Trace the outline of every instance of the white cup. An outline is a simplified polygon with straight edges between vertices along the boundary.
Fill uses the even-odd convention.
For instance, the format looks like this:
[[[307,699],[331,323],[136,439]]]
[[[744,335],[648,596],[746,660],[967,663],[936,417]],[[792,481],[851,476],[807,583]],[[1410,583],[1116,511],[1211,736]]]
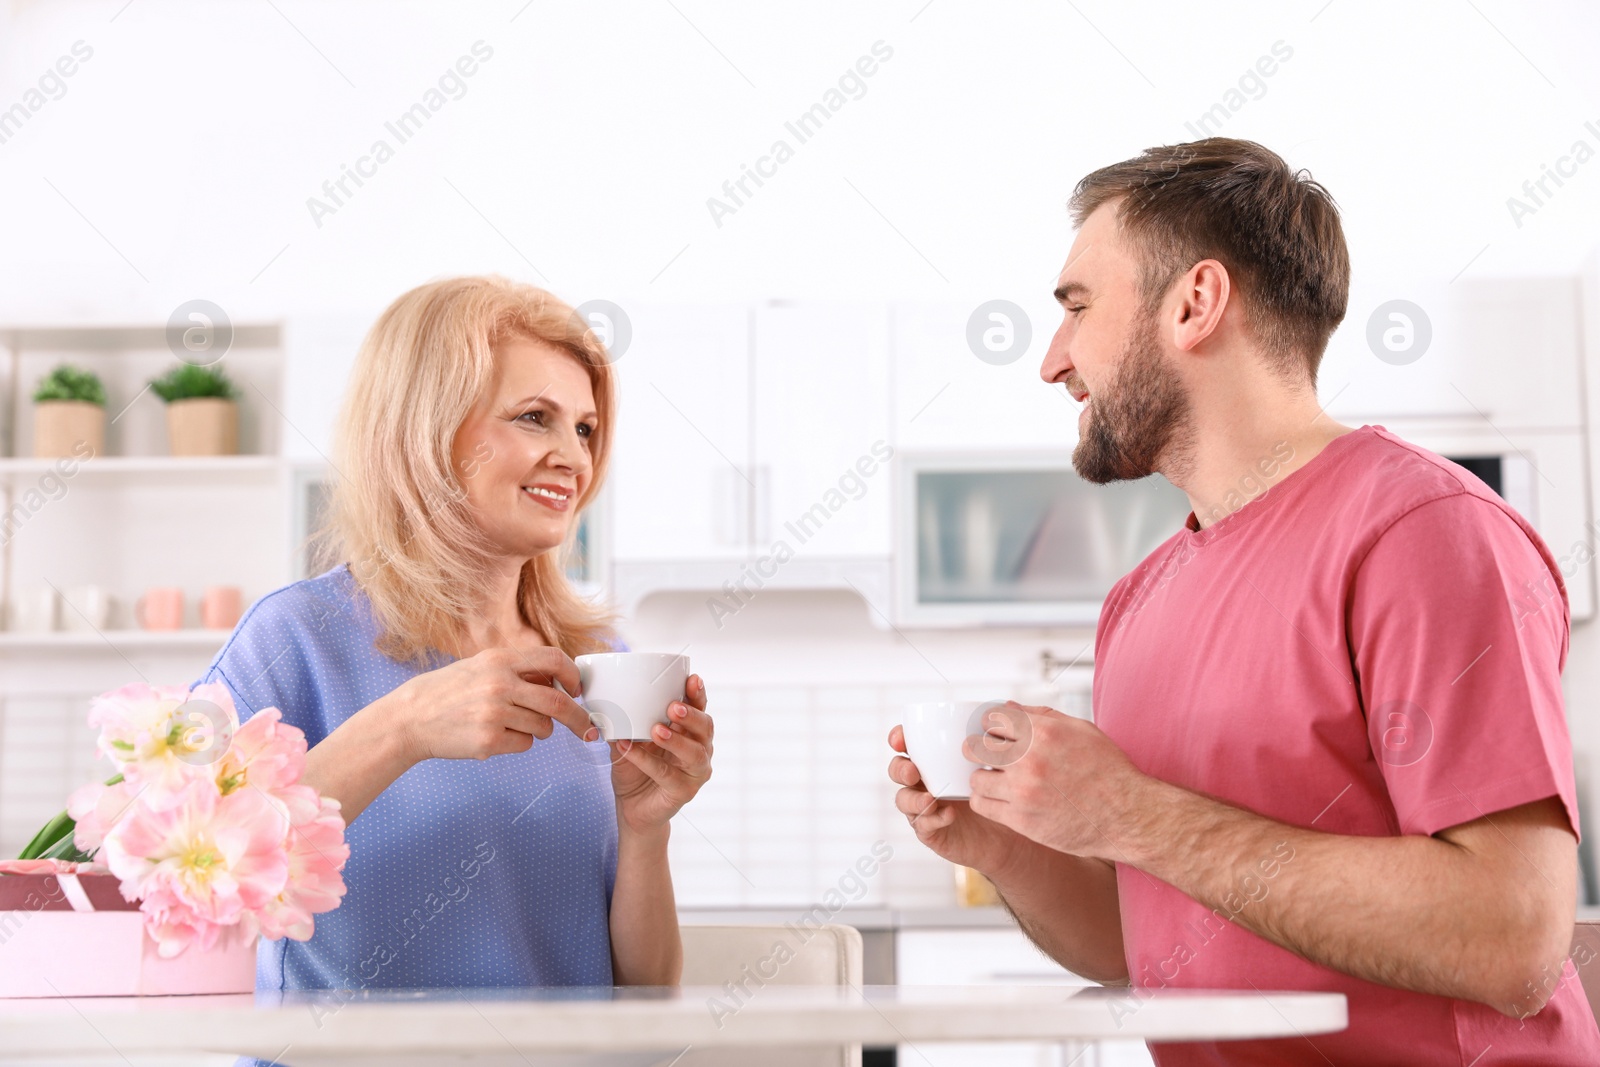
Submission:
[[[667,709],[672,702],[685,700],[689,665],[688,656],[660,653],[624,652],[582,655],[575,658],[580,677],[583,704],[604,740],[651,740],[651,729],[656,723],[668,723]]]
[[[911,703],[905,707],[902,725],[908,758],[916,765],[924,785],[933,796],[943,799],[970,799],[970,775],[984,766],[967,758],[962,749],[968,736],[983,736],[986,732],[984,718],[990,711],[1005,707],[1000,701]]]
[[[22,632],[47,632],[56,629],[59,614],[58,597],[55,588],[45,586],[21,592],[14,598],[10,606],[10,630]]]
[[[107,589],[95,585],[74,586],[65,591],[66,602],[61,613],[65,629],[83,632],[105,630],[109,624],[111,608],[111,598]]]

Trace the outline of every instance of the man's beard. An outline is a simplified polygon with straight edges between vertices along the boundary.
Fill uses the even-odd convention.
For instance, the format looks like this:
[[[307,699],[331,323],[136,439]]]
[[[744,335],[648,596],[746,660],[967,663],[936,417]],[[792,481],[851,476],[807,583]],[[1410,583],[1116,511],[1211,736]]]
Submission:
[[[1143,478],[1155,472],[1164,455],[1179,462],[1191,447],[1190,404],[1177,373],[1165,359],[1157,342],[1156,314],[1153,310],[1141,311],[1124,346],[1121,363],[1110,386],[1091,395],[1091,409],[1083,436],[1071,456],[1074,467],[1081,477],[1095,484]]]

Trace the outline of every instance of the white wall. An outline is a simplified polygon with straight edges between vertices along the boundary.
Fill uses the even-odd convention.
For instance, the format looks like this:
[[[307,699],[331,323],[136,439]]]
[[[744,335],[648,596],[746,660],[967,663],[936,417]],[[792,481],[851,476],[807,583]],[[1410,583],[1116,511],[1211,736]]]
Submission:
[[[1079,175],[1152,144],[1177,141],[1272,48],[1292,52],[1219,129],[1268,143],[1326,183],[1343,207],[1358,287],[1325,396],[1362,371],[1361,331],[1377,302],[1475,279],[1576,274],[1600,236],[1600,158],[1585,163],[1519,225],[1506,202],[1583,140],[1600,149],[1600,70],[1593,61],[1600,7],[1576,2],[1305,0],[1198,6],[1176,3],[979,4],[947,0],[771,6],[707,0],[432,4],[98,1],[0,4],[0,110],[13,104],[80,39],[94,55],[0,147],[0,323],[161,322],[182,301],[206,297],[240,320],[290,320],[286,450],[308,456],[324,438],[358,327],[404,288],[443,273],[497,271],[545,284],[570,300],[671,303],[795,298],[1009,300],[1034,308],[1045,298],[1071,238],[1064,204]],[[738,745],[738,709],[758,700],[799,718],[821,713],[843,733],[808,736],[802,779],[773,789],[829,788],[834,737],[881,746],[883,710],[911,691],[988,691],[1032,677],[1040,648],[1071,658],[1085,633],[980,633],[904,637],[873,627],[859,603],[834,595],[772,594],[740,618],[739,637],[705,638],[698,597],[650,599],[629,631],[641,647],[683,644],[728,693],[728,751]],[[896,830],[883,779],[827,801],[860,817],[806,862],[813,881],[859,842]],[[1600,755],[1600,630],[1575,630],[1568,689],[1579,748]],[[384,130],[481,39],[494,53],[405,145]],[[757,889],[722,868],[707,839],[679,832],[710,893],[757,900],[794,872],[743,854]],[[785,130],[880,40],[894,52],[807,144]],[[719,226],[706,201],[784,137],[795,155]],[[319,227],[306,203],[382,137],[396,152]],[[911,900],[938,893],[943,872],[926,864],[902,876]],[[746,818],[711,794],[706,820]],[[1035,322],[1035,360],[1054,323]],[[760,744],[793,746],[800,735],[776,732]],[[768,766],[752,746],[745,766]],[[850,676],[820,676],[812,661]]]
[[[1600,799],[1600,618],[1573,626],[1563,684],[1569,723],[1580,780],[1587,780],[1589,807],[1580,814],[1590,820],[1586,834],[1592,838],[1596,831],[1596,801]],[[1584,402],[1590,418],[1600,411],[1600,251],[1585,264],[1582,277],[1582,294],[1586,313]],[[1594,473],[1600,470],[1600,440],[1592,429],[1588,435],[1591,511],[1593,515]],[[1600,559],[1592,558],[1587,563],[1575,563],[1569,581],[1593,581]],[[1585,542],[1592,548],[1600,548],[1599,527],[1590,526]]]
[[[1505,202],[1600,119],[1600,71],[1592,61],[1600,10],[1582,3],[1339,0],[1194,6],[1174,2],[980,5],[949,0],[752,6],[723,2],[386,4],[152,0],[13,4],[1,24],[0,107],[11,103],[79,39],[95,54],[0,150],[0,201],[8,205],[0,287],[0,320],[162,319],[181,301],[204,295],[243,320],[310,308],[373,312],[408,285],[445,272],[498,270],[546,283],[575,301],[595,296],[712,299],[781,296],[1010,295],[1045,292],[1069,242],[1064,200],[1080,174],[1151,144],[1175,141],[1280,39],[1293,54],[1220,129],[1266,142],[1328,184],[1344,208],[1359,279],[1391,281],[1574,271],[1593,243],[1600,217],[1600,159],[1589,163],[1519,228]],[[479,39],[494,57],[320,229],[305,205]],[[880,39],[894,52],[851,100],[719,229],[705,204]]]

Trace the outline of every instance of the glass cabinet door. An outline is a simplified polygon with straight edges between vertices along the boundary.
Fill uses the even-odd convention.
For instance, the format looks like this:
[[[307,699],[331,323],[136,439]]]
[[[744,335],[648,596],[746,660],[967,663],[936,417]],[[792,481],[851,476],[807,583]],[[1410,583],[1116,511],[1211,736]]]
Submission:
[[[1161,477],[1099,486],[1086,482],[1070,469],[920,469],[914,475],[916,601],[919,605],[1092,603],[1096,608],[1114,583],[1184,524],[1190,510],[1186,496]]]

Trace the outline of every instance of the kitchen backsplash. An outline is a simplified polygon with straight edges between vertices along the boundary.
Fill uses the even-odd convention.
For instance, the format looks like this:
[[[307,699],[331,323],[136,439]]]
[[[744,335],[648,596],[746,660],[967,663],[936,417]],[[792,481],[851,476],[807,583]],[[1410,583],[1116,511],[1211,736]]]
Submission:
[[[720,631],[707,625],[702,596],[651,597],[624,631],[631,648],[685,652],[707,680],[716,727],[714,776],[675,822],[671,845],[677,898],[682,905],[829,906],[834,902],[905,907],[950,905],[956,900],[952,868],[920,845],[893,804],[895,787],[884,773],[892,754],[885,739],[906,703],[945,699],[1033,699],[1087,716],[1087,634],[1049,634],[1014,630],[890,631],[872,625],[868,608],[853,594],[766,593]],[[94,733],[85,724],[90,694],[124,683],[132,672],[121,659],[71,673],[42,659],[13,669],[0,720],[0,855],[14,855],[75,787],[110,773],[93,755]],[[183,656],[135,655],[140,674],[157,683],[179,684],[197,677],[204,666]],[[1071,663],[1052,686],[1043,686],[1039,652],[1046,647],[1059,657],[1050,674]],[[886,846],[893,854],[866,879],[851,873],[864,855],[880,860]]]
[[[95,757],[95,732],[86,725],[88,700],[54,693],[14,693],[7,695],[0,718],[0,856],[14,857],[47,820],[64,808],[66,796],[73,789],[95,779],[104,780],[111,772],[109,765]]]
[[[698,625],[704,606],[688,594],[648,599],[627,634],[633,648],[686,652],[707,681],[716,730],[713,777],[675,823],[671,845],[677,899],[684,905],[810,906],[844,897],[848,903],[905,907],[952,905],[956,900],[953,868],[921,845],[894,804],[895,787],[885,772],[892,755],[886,738],[905,704],[936,700],[1026,699],[1088,717],[1089,635],[1005,629],[894,631],[873,626],[869,607],[853,594],[769,593],[763,595],[727,629],[709,632]],[[852,868],[880,842],[893,851],[869,879],[851,878]],[[1047,648],[1060,659],[1049,664],[1049,685],[1038,653]]]

